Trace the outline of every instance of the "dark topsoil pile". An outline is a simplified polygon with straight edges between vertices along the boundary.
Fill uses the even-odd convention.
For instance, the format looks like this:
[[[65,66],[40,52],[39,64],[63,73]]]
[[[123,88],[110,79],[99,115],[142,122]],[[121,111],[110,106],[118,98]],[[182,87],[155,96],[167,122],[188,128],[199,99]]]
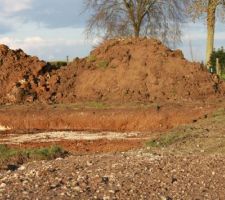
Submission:
[[[10,50],[5,46],[0,46],[0,56],[1,60],[0,71],[0,103],[17,103],[31,101],[36,101],[52,103],[69,103],[83,101],[97,101],[116,102],[120,103],[130,101],[152,102],[165,101],[179,101],[202,100],[211,99],[224,96],[225,92],[225,83],[209,73],[198,63],[192,63],[184,59],[182,52],[178,50],[172,51],[157,40],[144,38],[140,39],[128,38],[130,39],[120,39],[108,40],[92,51],[88,57],[83,59],[75,59],[72,63],[65,67],[59,69],[55,69],[46,63],[39,60],[35,57],[26,56],[21,50],[14,51]]]

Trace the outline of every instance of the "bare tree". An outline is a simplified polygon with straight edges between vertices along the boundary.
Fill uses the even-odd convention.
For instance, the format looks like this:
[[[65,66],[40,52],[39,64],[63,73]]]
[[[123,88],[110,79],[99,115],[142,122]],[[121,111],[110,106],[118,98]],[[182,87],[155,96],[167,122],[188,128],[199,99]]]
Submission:
[[[181,23],[185,21],[185,7],[190,0],[180,1],[182,0],[86,0],[85,10],[91,13],[87,26],[87,33],[90,35],[95,34],[103,34],[107,38],[111,38],[117,36],[133,36],[137,37],[142,36],[150,36],[161,39],[163,42],[167,43],[180,41],[181,32],[180,27]]]
[[[216,13],[218,13],[218,16],[223,18],[224,12],[223,14],[225,4],[225,0],[192,0],[192,3],[190,8],[190,12],[194,20],[198,18],[205,17],[206,17],[207,21],[207,38],[206,57],[206,62],[208,68],[211,55],[213,51],[214,45],[214,37],[216,21]]]

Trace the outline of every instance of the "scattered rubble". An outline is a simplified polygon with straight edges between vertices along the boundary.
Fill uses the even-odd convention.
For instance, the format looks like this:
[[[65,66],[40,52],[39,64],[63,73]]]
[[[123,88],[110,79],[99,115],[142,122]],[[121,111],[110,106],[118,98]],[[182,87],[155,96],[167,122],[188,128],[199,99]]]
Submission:
[[[165,199],[224,199],[225,195],[224,188],[225,186],[224,177],[220,172],[225,170],[225,160],[223,156],[190,156],[186,157],[178,156],[159,156],[150,154],[143,150],[124,153],[78,156],[72,156],[62,159],[58,159],[51,161],[43,161],[29,163],[23,166],[23,170],[9,171],[2,171],[0,174],[0,198],[5,199],[98,199],[150,199],[154,200]]]

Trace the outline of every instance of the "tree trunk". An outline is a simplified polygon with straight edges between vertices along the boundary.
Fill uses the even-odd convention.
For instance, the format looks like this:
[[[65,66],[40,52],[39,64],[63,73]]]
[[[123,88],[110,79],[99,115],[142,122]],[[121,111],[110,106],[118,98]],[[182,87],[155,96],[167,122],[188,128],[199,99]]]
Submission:
[[[214,1],[209,1],[209,3],[207,13],[207,38],[206,55],[206,64],[208,69],[210,66],[210,58],[213,51],[214,45],[214,36],[215,30],[216,16],[216,7],[212,2]]]
[[[143,18],[139,19],[138,18],[137,22],[134,22],[133,24],[135,37],[138,38],[140,35],[141,27]]]
[[[136,39],[137,38],[140,36],[140,28],[139,28],[135,26],[134,29]]]

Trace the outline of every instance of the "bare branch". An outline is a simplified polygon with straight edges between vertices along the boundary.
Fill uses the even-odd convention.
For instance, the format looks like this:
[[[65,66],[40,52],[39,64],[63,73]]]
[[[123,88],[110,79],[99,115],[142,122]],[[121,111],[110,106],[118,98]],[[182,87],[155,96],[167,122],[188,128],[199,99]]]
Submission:
[[[151,36],[162,40],[168,44],[174,43],[180,40],[181,33],[180,29],[180,25],[184,22],[186,17],[185,12],[185,6],[188,4],[189,0],[182,1],[180,0],[86,0],[86,10],[91,14],[88,22],[86,31],[88,35],[102,35],[108,38],[119,36],[133,36],[137,37],[142,36]]]

